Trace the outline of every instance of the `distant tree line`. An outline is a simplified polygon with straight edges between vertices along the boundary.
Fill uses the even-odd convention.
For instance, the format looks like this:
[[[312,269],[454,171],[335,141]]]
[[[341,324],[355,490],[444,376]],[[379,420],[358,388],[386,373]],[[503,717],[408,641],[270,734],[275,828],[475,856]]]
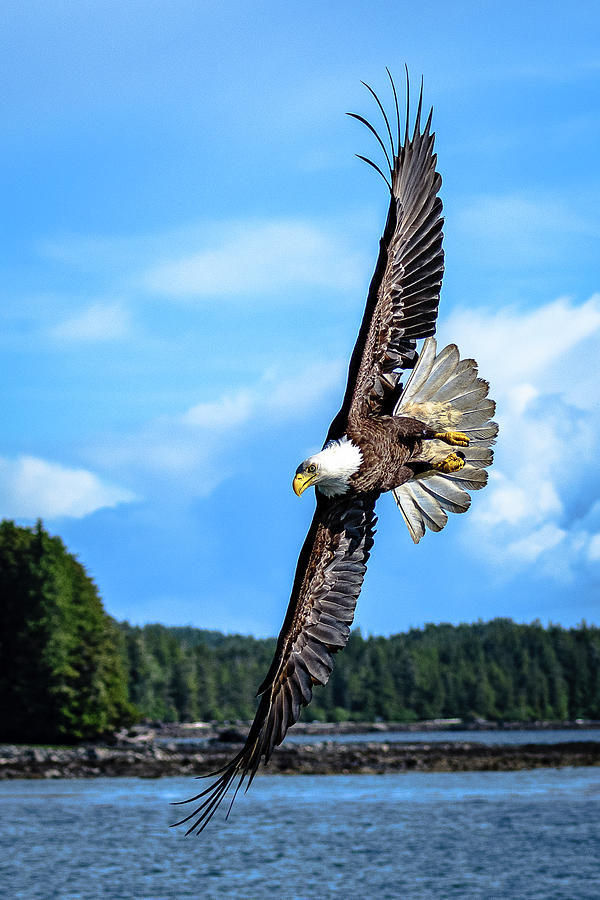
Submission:
[[[0,740],[51,742],[91,739],[143,718],[171,721],[215,720],[220,722],[251,719],[256,706],[255,692],[269,666],[275,647],[275,639],[258,639],[187,627],[117,623],[105,613],[94,582],[58,537],[51,537],[39,522],[35,528],[21,528],[8,521],[0,523]],[[583,624],[575,629],[516,624],[507,618],[469,625],[431,625],[389,637],[364,637],[355,629],[344,652],[337,655],[333,674],[327,686],[315,688],[313,701],[303,715],[307,720],[409,721],[441,717],[482,718],[490,720],[560,720],[582,718],[600,719],[600,628]]]
[[[482,718],[490,720],[562,720],[580,718],[600,719],[600,628],[583,625],[573,629],[517,624],[508,619],[468,625],[432,625],[389,637],[364,637],[355,629],[345,650],[336,656],[334,671],[326,687],[315,687],[313,701],[303,714],[306,720],[410,721],[441,717]],[[255,707],[254,693],[270,663],[276,640],[224,635],[212,631],[151,625],[137,628],[122,622],[129,675],[129,697],[144,717],[177,721],[250,719]]]

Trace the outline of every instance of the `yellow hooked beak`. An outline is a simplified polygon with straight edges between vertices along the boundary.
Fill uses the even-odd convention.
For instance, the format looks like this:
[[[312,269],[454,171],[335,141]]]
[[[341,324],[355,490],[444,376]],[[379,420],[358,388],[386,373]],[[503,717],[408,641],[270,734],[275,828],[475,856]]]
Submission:
[[[294,478],[292,486],[295,493],[298,497],[310,486],[317,480],[317,472],[305,472],[303,473],[297,473]]]

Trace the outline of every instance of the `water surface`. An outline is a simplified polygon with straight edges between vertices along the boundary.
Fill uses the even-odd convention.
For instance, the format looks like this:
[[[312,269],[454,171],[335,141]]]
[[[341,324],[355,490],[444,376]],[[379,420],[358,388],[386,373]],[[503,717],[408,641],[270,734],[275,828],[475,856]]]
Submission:
[[[291,731],[286,735],[286,743],[307,744],[316,744],[330,741],[337,743],[361,743],[365,742],[384,743],[398,742],[405,743],[465,742],[489,745],[519,745],[531,743],[546,744],[585,741],[600,741],[600,728],[571,729],[468,730],[424,731],[379,731],[359,733],[325,734],[298,734]],[[204,747],[211,743],[210,739],[193,737],[159,738],[158,743],[162,744],[191,745]]]
[[[417,773],[370,776],[259,776],[246,796],[239,798],[228,823],[215,822],[199,839],[167,827],[174,817],[169,802],[186,796],[197,783],[187,778],[16,781],[0,783],[0,882],[6,897],[28,900],[158,900],[165,898],[345,898],[382,898],[415,900],[457,898],[538,900],[598,900],[600,826],[600,769],[584,768],[522,772]]]
[[[600,729],[585,729],[546,729],[500,730],[459,730],[437,731],[383,731],[355,734],[319,735],[295,734],[291,733],[286,736],[286,743],[295,743],[312,744],[328,741],[343,743],[359,743],[364,742],[387,743],[391,742],[410,743],[458,742],[479,743],[487,745],[519,745],[531,743],[544,744],[584,741],[600,741]]]

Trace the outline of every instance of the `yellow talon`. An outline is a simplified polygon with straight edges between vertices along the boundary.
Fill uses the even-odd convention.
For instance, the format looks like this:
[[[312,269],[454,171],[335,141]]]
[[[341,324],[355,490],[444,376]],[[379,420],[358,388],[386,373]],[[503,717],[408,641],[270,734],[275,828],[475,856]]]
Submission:
[[[469,437],[463,433],[454,431],[447,431],[449,432],[437,433],[435,434],[435,438],[453,446],[460,446],[467,447],[469,444]]]
[[[465,459],[455,453],[451,453],[443,460],[433,466],[433,468],[446,474],[450,474],[460,470],[465,466]]]

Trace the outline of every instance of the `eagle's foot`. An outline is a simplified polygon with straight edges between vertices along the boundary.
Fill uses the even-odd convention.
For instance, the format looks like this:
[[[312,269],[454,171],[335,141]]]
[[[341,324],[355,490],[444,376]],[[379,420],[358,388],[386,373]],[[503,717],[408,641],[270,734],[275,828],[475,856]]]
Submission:
[[[443,460],[433,465],[433,468],[438,471],[442,472],[446,474],[450,474],[460,470],[465,466],[465,457],[456,453],[451,453]]]
[[[458,446],[467,447],[469,444],[469,437],[463,433],[455,431],[446,431],[448,432],[436,433],[435,438],[453,446]]]

